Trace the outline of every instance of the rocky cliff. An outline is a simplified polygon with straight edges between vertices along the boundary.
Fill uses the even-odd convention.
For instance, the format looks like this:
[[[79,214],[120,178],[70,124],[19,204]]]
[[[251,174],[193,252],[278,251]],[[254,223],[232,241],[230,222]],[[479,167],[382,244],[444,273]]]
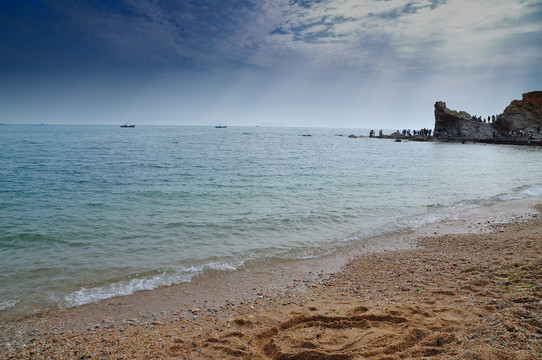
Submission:
[[[465,138],[470,139],[472,138],[491,137],[495,129],[492,124],[481,121],[473,117],[469,113],[462,111],[457,111],[448,109],[445,102],[439,101],[435,103],[435,132],[438,137]]]
[[[522,100],[513,100],[496,122],[498,127],[506,131],[516,131],[523,130],[527,134],[531,129],[536,135],[542,126],[542,91],[533,91],[535,92],[524,93],[522,96]]]
[[[448,109],[445,102],[439,101],[435,103],[435,131],[438,137],[442,137],[471,139],[480,139],[493,137],[494,132],[499,135],[503,131],[518,131],[522,130],[527,134],[532,130],[537,138],[540,136],[542,124],[542,91],[536,91],[523,94],[522,100],[514,100],[510,104],[498,117],[497,122],[484,122],[463,111],[457,111]]]

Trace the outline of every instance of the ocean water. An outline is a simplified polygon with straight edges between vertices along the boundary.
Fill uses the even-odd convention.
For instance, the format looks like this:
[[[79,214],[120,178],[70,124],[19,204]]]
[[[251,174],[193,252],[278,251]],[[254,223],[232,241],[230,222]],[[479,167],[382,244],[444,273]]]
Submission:
[[[0,320],[49,309],[72,307],[100,300],[191,280],[194,276],[215,271],[230,271],[266,261],[319,257],[388,232],[409,231],[425,224],[454,218],[464,210],[525,197],[540,196],[542,192],[540,172],[541,148],[431,142],[395,142],[391,140],[364,138],[350,139],[349,134],[368,135],[369,130],[347,129],[249,127],[194,127],[138,126],[132,129],[123,129],[117,126],[57,126],[1,125],[0,135]]]

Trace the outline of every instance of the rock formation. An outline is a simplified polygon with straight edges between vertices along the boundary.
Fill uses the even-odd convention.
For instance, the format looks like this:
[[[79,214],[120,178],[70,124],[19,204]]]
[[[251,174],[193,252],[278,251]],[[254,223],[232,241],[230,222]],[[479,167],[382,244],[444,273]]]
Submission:
[[[485,137],[492,137],[495,128],[489,123],[485,123],[473,117],[466,112],[462,111],[458,112],[458,111],[448,109],[445,102],[439,101],[435,103],[435,132],[438,137],[463,138],[471,139]]]
[[[466,112],[462,111],[457,111],[448,109],[445,102],[439,101],[435,103],[435,131],[438,137],[449,138],[472,139],[479,139],[492,138],[494,132],[499,136],[502,131],[514,131],[518,132],[522,129],[527,136],[532,130],[537,138],[542,134],[542,91],[535,91],[533,92],[525,93],[522,100],[514,100],[510,104],[498,118],[496,122],[486,123],[477,119]]]
[[[533,91],[535,92],[524,93],[522,96],[522,100],[513,100],[510,104],[499,118],[497,122],[498,128],[507,131],[516,131],[523,130],[527,134],[531,129],[536,135],[542,126],[542,91]]]

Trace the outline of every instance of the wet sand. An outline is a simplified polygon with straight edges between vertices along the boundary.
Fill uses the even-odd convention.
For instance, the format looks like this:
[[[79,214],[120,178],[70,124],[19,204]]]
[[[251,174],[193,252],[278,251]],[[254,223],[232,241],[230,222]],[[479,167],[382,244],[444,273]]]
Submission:
[[[128,359],[132,358],[213,359],[413,359],[542,359],[542,218],[536,212],[542,210],[531,198],[532,206],[525,206],[525,200],[466,212],[462,218],[423,227],[413,234],[394,234],[387,243],[376,239],[372,243],[321,259],[266,264],[237,272],[212,274],[189,283],[112,299],[95,304],[50,313],[0,325],[0,358]]]

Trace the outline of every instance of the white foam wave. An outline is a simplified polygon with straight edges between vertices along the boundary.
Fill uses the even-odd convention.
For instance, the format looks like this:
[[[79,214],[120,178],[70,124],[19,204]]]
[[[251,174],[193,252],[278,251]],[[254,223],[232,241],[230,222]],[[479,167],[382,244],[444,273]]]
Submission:
[[[477,206],[473,204],[462,203],[453,206],[447,207],[432,211],[422,215],[411,217],[398,221],[397,223],[399,227],[404,229],[415,230],[425,225],[438,223],[444,221],[457,220],[460,214],[467,210]]]
[[[529,198],[529,197],[533,197],[542,196],[542,185],[537,185],[522,190],[515,193],[503,195],[499,197],[500,200],[505,201],[515,200]]]
[[[194,276],[196,276],[207,270],[212,270],[229,271],[234,270],[238,267],[230,264],[220,263],[209,263],[204,265],[191,267],[171,273],[165,272],[151,277],[143,278],[135,278],[110,284],[102,287],[86,288],[82,288],[65,296],[63,304],[60,306],[66,308],[75,307],[108,299],[119,296],[123,296],[132,294],[138,291],[155,289],[159,287],[168,286],[185,282],[190,282]]]
[[[0,311],[2,311],[8,308],[14,307],[18,302],[18,300],[3,300],[5,301],[0,301]]]

